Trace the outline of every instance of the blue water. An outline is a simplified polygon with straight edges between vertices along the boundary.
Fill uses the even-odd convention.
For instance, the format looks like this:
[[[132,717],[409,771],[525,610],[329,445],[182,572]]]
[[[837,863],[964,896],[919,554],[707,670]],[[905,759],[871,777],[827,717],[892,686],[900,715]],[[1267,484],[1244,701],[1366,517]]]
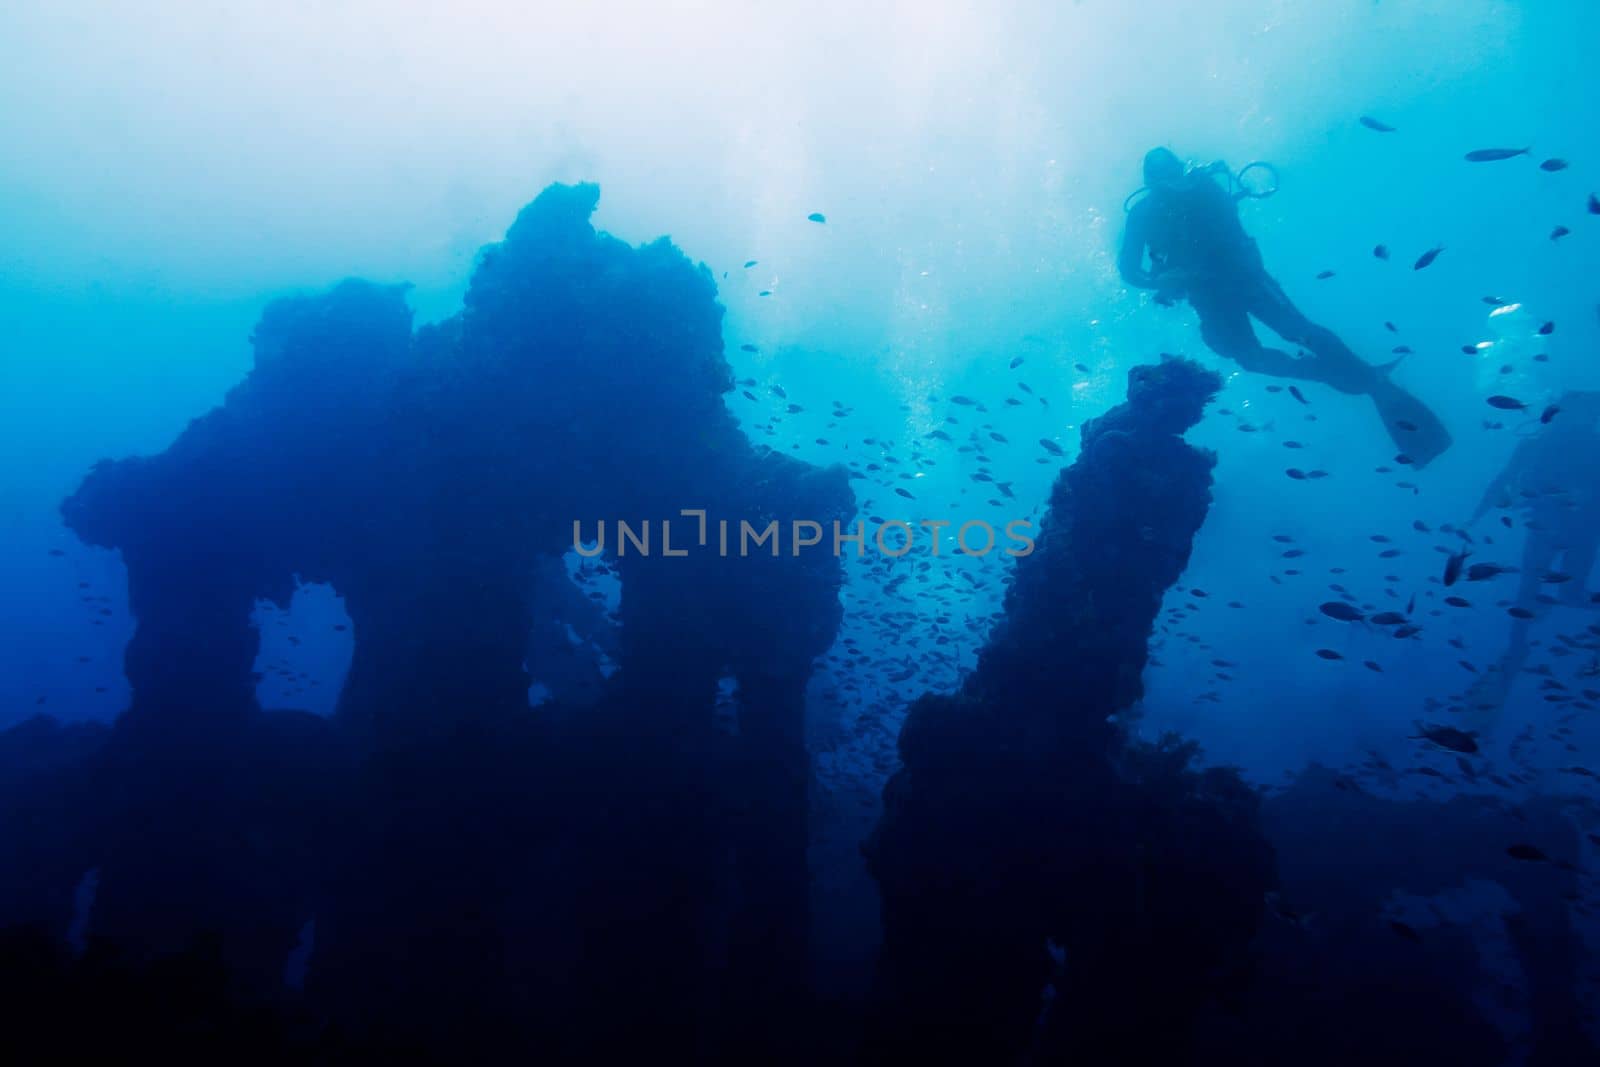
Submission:
[[[1217,455],[1213,500],[1180,581],[1165,592],[1140,701],[1117,714],[1138,737],[1178,731],[1270,798],[1314,763],[1357,778],[1384,801],[1553,806],[1569,829],[1595,830],[1588,765],[1597,750],[1594,610],[1541,609],[1530,664],[1549,663],[1576,702],[1550,703],[1540,673],[1523,671],[1498,715],[1470,721],[1482,750],[1471,774],[1417,736],[1420,723],[1444,722],[1507,642],[1515,577],[1469,588],[1470,610],[1444,606],[1443,564],[1486,486],[1563,392],[1600,388],[1600,216],[1585,208],[1600,183],[1593,152],[1600,7],[1496,0],[1081,2],[1004,8],[957,4],[596,6],[471,5],[426,13],[377,4],[141,12],[116,5],[19,5],[0,12],[0,582],[0,730],[44,713],[64,723],[115,723],[132,698],[122,654],[137,626],[119,553],[83,544],[58,511],[99,459],[159,454],[252,371],[251,328],[275,298],[324,292],[346,277],[405,283],[418,327],[459,312],[482,247],[500,240],[520,208],[552,182],[598,182],[595,227],[637,247],[665,235],[714,280],[734,387],[724,404],[749,440],[819,467],[850,466],[860,517],[1037,522],[1085,423],[1123,400],[1130,368],[1182,353],[1221,373],[1224,388],[1186,440]],[[846,557],[839,631],[805,684],[811,792],[814,981],[859,997],[871,986],[878,903],[855,849],[877,821],[906,709],[920,694],[957,691],[1001,612],[1008,561],[960,557],[950,528],[930,569]],[[1161,307],[1117,276],[1116,250],[1144,151],[1163,143],[1193,163],[1270,161],[1277,193],[1242,203],[1241,218],[1291,299],[1372,363],[1411,347],[1393,377],[1441,415],[1455,444],[1422,472],[1401,468],[1367,401],[1302,381],[1305,402],[1205,349],[1192,307]],[[359,637],[339,588],[302,575],[291,603],[257,606],[259,706],[334,716]],[[1335,582],[1369,613],[1415,609],[1416,639],[1319,613]],[[1496,511],[1476,525],[1474,559],[1518,564],[1525,530]],[[1589,972],[1588,881],[1584,872],[1568,939]],[[1455,920],[1468,926],[1501,907],[1480,878]],[[1500,1019],[1515,1059],[1534,1047],[1523,1011]],[[1525,157],[1469,164],[1463,154],[1486,147],[1531,148]],[[530,670],[532,715],[552,691]],[[1513,394],[1528,410],[1491,408],[1493,394]],[[1374,758],[1399,773],[1368,776]]]

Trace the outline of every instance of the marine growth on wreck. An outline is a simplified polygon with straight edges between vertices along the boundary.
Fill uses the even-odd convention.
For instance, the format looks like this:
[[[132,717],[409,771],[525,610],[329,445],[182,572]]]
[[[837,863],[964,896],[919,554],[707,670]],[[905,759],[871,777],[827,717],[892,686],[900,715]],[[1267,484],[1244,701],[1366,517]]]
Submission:
[[[1597,8],[1500,0],[1003,6],[459,6],[430,13],[364,1],[333,8],[0,10],[7,157],[0,200],[0,580],[0,1055],[6,1063],[1159,1065],[1436,1063],[1554,1067],[1597,1062],[1595,867],[1600,697],[1600,522],[1596,176],[1579,100],[1595,99]]]

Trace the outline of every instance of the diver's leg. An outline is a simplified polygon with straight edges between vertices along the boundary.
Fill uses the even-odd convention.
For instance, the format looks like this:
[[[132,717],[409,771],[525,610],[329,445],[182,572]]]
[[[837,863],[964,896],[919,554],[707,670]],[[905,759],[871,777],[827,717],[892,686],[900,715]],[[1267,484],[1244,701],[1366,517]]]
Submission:
[[[1263,273],[1259,278],[1250,303],[1250,312],[1281,336],[1305,346],[1313,357],[1295,361],[1301,365],[1296,376],[1320,382],[1347,394],[1370,395],[1394,444],[1415,467],[1425,466],[1450,446],[1452,437],[1437,416],[1413,395],[1392,382],[1384,372],[1361,359],[1333,332],[1308,320],[1292,303],[1275,280]]]
[[[1191,297],[1191,302],[1200,318],[1201,336],[1206,345],[1219,355],[1232,360],[1245,370],[1277,377],[1306,377],[1298,371],[1301,361],[1282,351],[1264,347],[1251,326],[1246,306],[1235,301]]]
[[[1303,346],[1311,353],[1311,358],[1303,359],[1300,377],[1321,382],[1341,392],[1360,395],[1370,393],[1381,377],[1377,369],[1360,358],[1331,331],[1310,321],[1292,302],[1274,279],[1264,273],[1256,280],[1249,304],[1249,312],[1284,339]]]

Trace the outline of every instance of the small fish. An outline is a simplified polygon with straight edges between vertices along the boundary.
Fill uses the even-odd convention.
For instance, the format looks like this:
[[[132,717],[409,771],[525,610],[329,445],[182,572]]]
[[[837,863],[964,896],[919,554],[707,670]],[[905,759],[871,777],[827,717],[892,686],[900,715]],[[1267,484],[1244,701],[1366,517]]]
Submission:
[[[1377,662],[1370,660],[1364,661],[1364,666],[1376,673],[1383,673],[1382,667]]]
[[[1039,441],[1040,446],[1053,456],[1060,456],[1064,455],[1063,449],[1052,440],[1042,437]]]
[[[1413,353],[1413,349],[1407,345],[1400,345],[1392,347],[1391,351],[1392,354],[1403,355],[1408,355]]]
[[[1334,650],[1324,648],[1316,650],[1316,655],[1321,658],[1332,661],[1344,660],[1344,657],[1340,653]]]
[[[1302,404],[1307,404],[1309,403],[1297,386],[1292,385],[1288,387],[1288,391],[1296,400]]]
[[[1592,193],[1588,196],[1587,205],[1587,209],[1590,214],[1596,215],[1600,215],[1600,197]]]
[[[1351,605],[1342,601],[1329,601],[1320,605],[1319,609],[1322,614],[1339,621],[1352,622],[1362,621],[1365,617],[1363,613]]]
[[[1464,157],[1467,162],[1482,162],[1501,161],[1529,154],[1530,148],[1513,149],[1501,148],[1490,148],[1470,151]]]
[[[1568,163],[1564,160],[1557,158],[1551,158],[1544,161],[1540,164],[1540,169],[1546,172],[1553,173],[1567,169]]]
[[[1360,124],[1364,127],[1374,131],[1383,133],[1396,132],[1396,128],[1372,117],[1368,116],[1361,116],[1359,119]]]
[[[826,218],[821,212],[813,212],[807,216],[807,220],[820,224],[826,222]]]
[[[1370,621],[1376,625],[1385,626],[1401,626],[1408,620],[1401,612],[1388,611],[1372,616]]]
[[[1510,845],[1505,851],[1507,855],[1514,859],[1525,861],[1539,862],[1548,861],[1548,856],[1535,846],[1523,843]]]
[[[1542,336],[1549,336],[1555,331],[1555,323],[1552,321],[1547,321],[1540,326],[1537,333]]]
[[[1019,356],[1012,359],[1009,364],[1009,369],[1015,369],[1024,363],[1024,357]]]
[[[758,352],[759,350],[757,346],[753,344],[746,343],[741,345],[741,350],[745,352],[752,353]]]
[[[1487,403],[1492,407],[1503,410],[1524,410],[1528,407],[1524,402],[1505,395],[1494,395],[1487,398]]]
[[[1326,280],[1335,276],[1335,272],[1331,270],[1323,270],[1316,275],[1316,280]]]
[[[1495,296],[1485,296],[1481,298],[1483,303],[1495,307],[1503,306],[1506,302],[1502,299]]]
[[[1285,473],[1288,477],[1295,480],[1305,480],[1306,476],[1305,472],[1297,468],[1288,468]]]
[[[1460,577],[1469,552],[1466,548],[1457,553],[1451,555],[1447,561],[1443,577],[1444,586],[1453,586]]]
[[[915,499],[915,497],[907,490],[901,487],[896,487],[894,491],[897,495],[907,499]]]
[[[757,265],[758,261],[753,259],[744,262],[743,267],[744,269],[748,269],[753,267]]]
[[[1554,241],[1558,240],[1570,234],[1570,229],[1563,225],[1558,225],[1554,227],[1549,235],[1549,240]]]
[[[1398,329],[1396,325],[1390,321],[1385,321],[1384,325],[1387,330],[1392,333],[1398,333]]]
[[[1434,262],[1437,257],[1443,250],[1443,246],[1436,246],[1423,253],[1416,261],[1413,268],[1415,270],[1420,270],[1424,269]]]
[[[1375,258],[1386,261],[1390,258],[1390,254],[1386,245],[1380,244],[1374,247],[1373,254]]]
[[[1545,408],[1540,417],[1540,423],[1548,425],[1560,411],[1559,405],[1555,404],[1551,404]]]

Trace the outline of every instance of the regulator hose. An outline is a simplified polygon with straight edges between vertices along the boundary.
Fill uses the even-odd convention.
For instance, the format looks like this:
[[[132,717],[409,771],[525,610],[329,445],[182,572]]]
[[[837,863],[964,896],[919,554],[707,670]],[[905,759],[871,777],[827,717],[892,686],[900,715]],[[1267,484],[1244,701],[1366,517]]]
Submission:
[[[1253,199],[1267,199],[1279,190],[1279,176],[1275,167],[1268,162],[1257,160],[1247,164],[1232,178],[1239,188],[1238,197]],[[1262,169],[1269,177],[1270,185],[1258,190],[1252,190],[1245,182],[1245,175],[1255,169]]]

